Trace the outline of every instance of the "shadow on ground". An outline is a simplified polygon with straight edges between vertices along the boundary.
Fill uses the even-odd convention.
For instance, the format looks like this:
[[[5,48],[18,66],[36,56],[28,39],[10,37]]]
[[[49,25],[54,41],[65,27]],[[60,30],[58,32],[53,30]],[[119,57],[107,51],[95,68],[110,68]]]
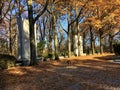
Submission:
[[[99,57],[95,57],[93,58],[98,59],[103,61],[107,60],[105,61],[112,60],[119,59],[120,61],[120,56],[114,55],[108,55],[106,56]]]
[[[0,90],[115,90],[120,89],[120,65],[118,64],[111,63],[107,62],[105,62],[106,59],[109,56],[103,57],[93,57],[99,59],[102,61],[99,61],[93,59],[81,60],[80,56],[76,59],[69,60],[55,61],[41,62],[39,65],[30,67],[17,67],[11,68],[7,70],[0,70]],[[101,60],[104,60],[104,63],[103,61]]]

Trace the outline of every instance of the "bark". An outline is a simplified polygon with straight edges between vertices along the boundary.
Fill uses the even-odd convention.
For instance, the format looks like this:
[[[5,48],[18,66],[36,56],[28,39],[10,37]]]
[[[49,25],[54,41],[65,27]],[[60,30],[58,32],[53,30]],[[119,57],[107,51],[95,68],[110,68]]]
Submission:
[[[58,60],[59,59],[58,52],[58,40],[57,36],[56,23],[56,17],[57,16],[53,15],[53,24],[54,36],[54,42],[55,54],[55,60]]]
[[[49,53],[47,54],[51,54],[52,52],[52,38],[53,34],[51,33],[53,33],[53,29],[52,24],[53,26],[53,21],[51,15],[50,16],[50,22],[49,35],[49,40],[48,49]]]
[[[78,44],[78,56],[82,55],[81,54],[81,46],[80,39],[80,35],[78,23],[78,19],[76,22],[76,28],[78,40],[76,41],[78,41],[77,46]]]
[[[12,55],[12,31],[11,28],[12,30],[11,25],[12,18],[10,14],[10,18],[9,29],[9,33],[10,37],[9,35],[10,45],[9,49],[10,51],[10,55]]]
[[[113,39],[112,35],[109,34],[109,43],[110,53],[113,53]]]
[[[72,33],[68,32],[68,57],[71,57],[71,45],[70,34]]]
[[[81,49],[80,38],[80,32],[78,32],[78,56],[82,55],[81,54]]]
[[[78,24],[78,19],[76,19],[75,25],[75,29],[77,36],[77,44],[78,54],[76,55],[80,56],[80,34]],[[79,12],[78,13],[78,8],[76,6],[76,16],[77,16]]]
[[[85,33],[83,33],[83,53],[85,53]]]
[[[33,10],[32,5],[28,5],[28,13],[29,21],[29,25],[30,39],[30,54],[31,58],[30,56],[31,61],[30,59],[30,65],[35,65],[36,63],[36,54],[35,41],[35,36],[34,27],[33,14]]]
[[[100,37],[100,53],[103,54],[103,38],[102,37],[103,33],[100,29],[99,31]]]
[[[38,12],[37,16],[34,18],[33,17],[33,13],[32,0],[28,0],[27,3],[28,1],[28,11],[29,25],[30,39],[30,57],[31,61],[30,59],[30,65],[35,65],[36,63],[36,51],[35,42],[35,38],[34,25],[35,23],[42,14],[46,11],[48,4],[49,0],[47,0],[44,7],[42,11]]]
[[[75,25],[73,23],[71,26],[71,51],[74,51],[74,43],[75,45],[74,41],[75,32],[74,28],[75,30]]]
[[[94,41],[93,32],[92,31],[92,27],[90,25],[90,41],[91,49],[93,56],[95,54]]]
[[[70,11],[68,14],[68,34],[67,32],[68,36],[68,57],[71,57],[71,37],[70,39],[71,35],[71,31],[70,33],[71,29],[69,24],[70,20]]]
[[[77,42],[78,52],[78,56],[82,55],[81,54],[81,50],[80,52],[81,48],[80,43],[80,32],[79,31],[78,20],[76,22],[75,28],[77,29],[75,29],[77,33],[76,32],[77,36]]]

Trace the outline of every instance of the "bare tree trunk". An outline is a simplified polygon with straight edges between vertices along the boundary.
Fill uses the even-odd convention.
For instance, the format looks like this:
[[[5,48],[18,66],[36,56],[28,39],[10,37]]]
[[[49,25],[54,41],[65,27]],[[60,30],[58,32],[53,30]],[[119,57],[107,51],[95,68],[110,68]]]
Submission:
[[[30,59],[30,65],[35,65],[36,63],[36,54],[35,41],[35,37],[34,26],[33,13],[32,2],[29,6],[28,4],[28,13],[29,21],[29,25],[30,39],[30,54],[31,58],[30,56],[31,61]]]
[[[58,52],[58,44],[57,33],[55,29],[54,34],[54,41],[55,53],[55,60],[58,60],[59,59]]]
[[[71,26],[71,51],[74,51],[74,41],[75,29],[74,31],[75,27],[74,29],[75,25],[73,23]]]
[[[78,56],[82,55],[81,54],[81,49],[80,38],[80,32],[78,32]]]
[[[83,33],[83,53],[85,53],[85,45],[86,47],[85,42],[85,33]]]
[[[71,35],[71,31],[70,33],[71,29],[69,24],[70,20],[70,11],[68,14],[68,57],[71,57],[71,37],[70,39]]]
[[[58,60],[59,59],[58,52],[58,40],[57,36],[56,23],[56,18],[54,14],[53,15],[53,23],[54,35],[54,42],[55,54],[55,60]]]
[[[102,33],[103,35],[102,31],[99,30],[100,38],[100,53],[103,54],[103,42]]]
[[[70,32],[68,32],[68,57],[71,57],[71,43],[70,36]]]
[[[9,35],[10,45],[9,43],[10,47],[9,45],[10,55],[12,55],[12,32],[11,28],[12,30],[11,24],[12,18],[10,14],[10,18],[9,27],[9,33],[10,37]]]
[[[109,34],[109,43],[110,53],[113,53],[113,39],[112,35]]]
[[[100,35],[100,53],[103,54],[103,39]]]
[[[48,54],[52,54],[52,42],[53,30],[53,21],[51,15],[49,16],[50,20],[49,22],[50,22],[49,34],[48,39],[49,37],[48,41],[49,39],[48,48]]]
[[[81,54],[81,48],[80,39],[80,35],[78,23],[78,18],[76,21],[76,26],[75,26],[77,34],[77,40],[78,38],[77,42],[79,43],[77,43],[78,47],[78,56],[82,55]],[[79,14],[77,6],[76,7],[76,16]]]
[[[45,6],[44,7],[42,11],[38,13],[36,17],[34,19],[33,17],[34,13],[33,15],[33,9],[32,4],[33,0],[27,0],[28,7],[28,11],[29,25],[30,39],[30,65],[35,65],[36,63],[36,51],[35,40],[35,36],[34,25],[36,21],[37,20],[38,20],[41,15],[44,15],[42,14],[46,11],[48,4],[49,0],[46,0]]]
[[[48,49],[49,53],[47,54],[52,54],[52,42],[53,30],[53,25],[52,27],[53,21],[51,15],[50,17],[50,23],[49,36],[49,42],[48,46],[49,44]]]
[[[95,52],[94,43],[94,39],[92,29],[91,25],[90,28],[90,41],[92,53],[94,56]]]

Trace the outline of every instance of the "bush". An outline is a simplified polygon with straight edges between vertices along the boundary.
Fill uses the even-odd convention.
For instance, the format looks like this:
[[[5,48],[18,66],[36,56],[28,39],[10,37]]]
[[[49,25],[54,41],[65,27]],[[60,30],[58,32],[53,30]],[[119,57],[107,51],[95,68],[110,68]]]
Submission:
[[[0,56],[0,67],[3,69],[7,69],[7,68],[15,66],[15,63],[17,59],[13,56],[2,54]]]
[[[120,43],[117,43],[113,44],[114,53],[117,55],[120,55]]]

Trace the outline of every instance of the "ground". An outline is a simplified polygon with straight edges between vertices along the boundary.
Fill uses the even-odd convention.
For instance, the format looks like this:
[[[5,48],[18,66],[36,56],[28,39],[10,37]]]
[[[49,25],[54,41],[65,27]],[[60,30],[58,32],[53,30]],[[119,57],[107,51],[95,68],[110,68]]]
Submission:
[[[59,61],[52,61],[40,62],[39,65],[33,66],[26,66],[28,67],[21,66],[13,67],[6,70],[0,70],[0,90],[120,90],[120,64],[111,62],[111,60],[115,60],[116,58],[116,56],[111,54],[105,54],[103,55],[98,55],[84,56],[68,58],[63,59]],[[117,57],[118,59],[120,58],[118,57]]]

